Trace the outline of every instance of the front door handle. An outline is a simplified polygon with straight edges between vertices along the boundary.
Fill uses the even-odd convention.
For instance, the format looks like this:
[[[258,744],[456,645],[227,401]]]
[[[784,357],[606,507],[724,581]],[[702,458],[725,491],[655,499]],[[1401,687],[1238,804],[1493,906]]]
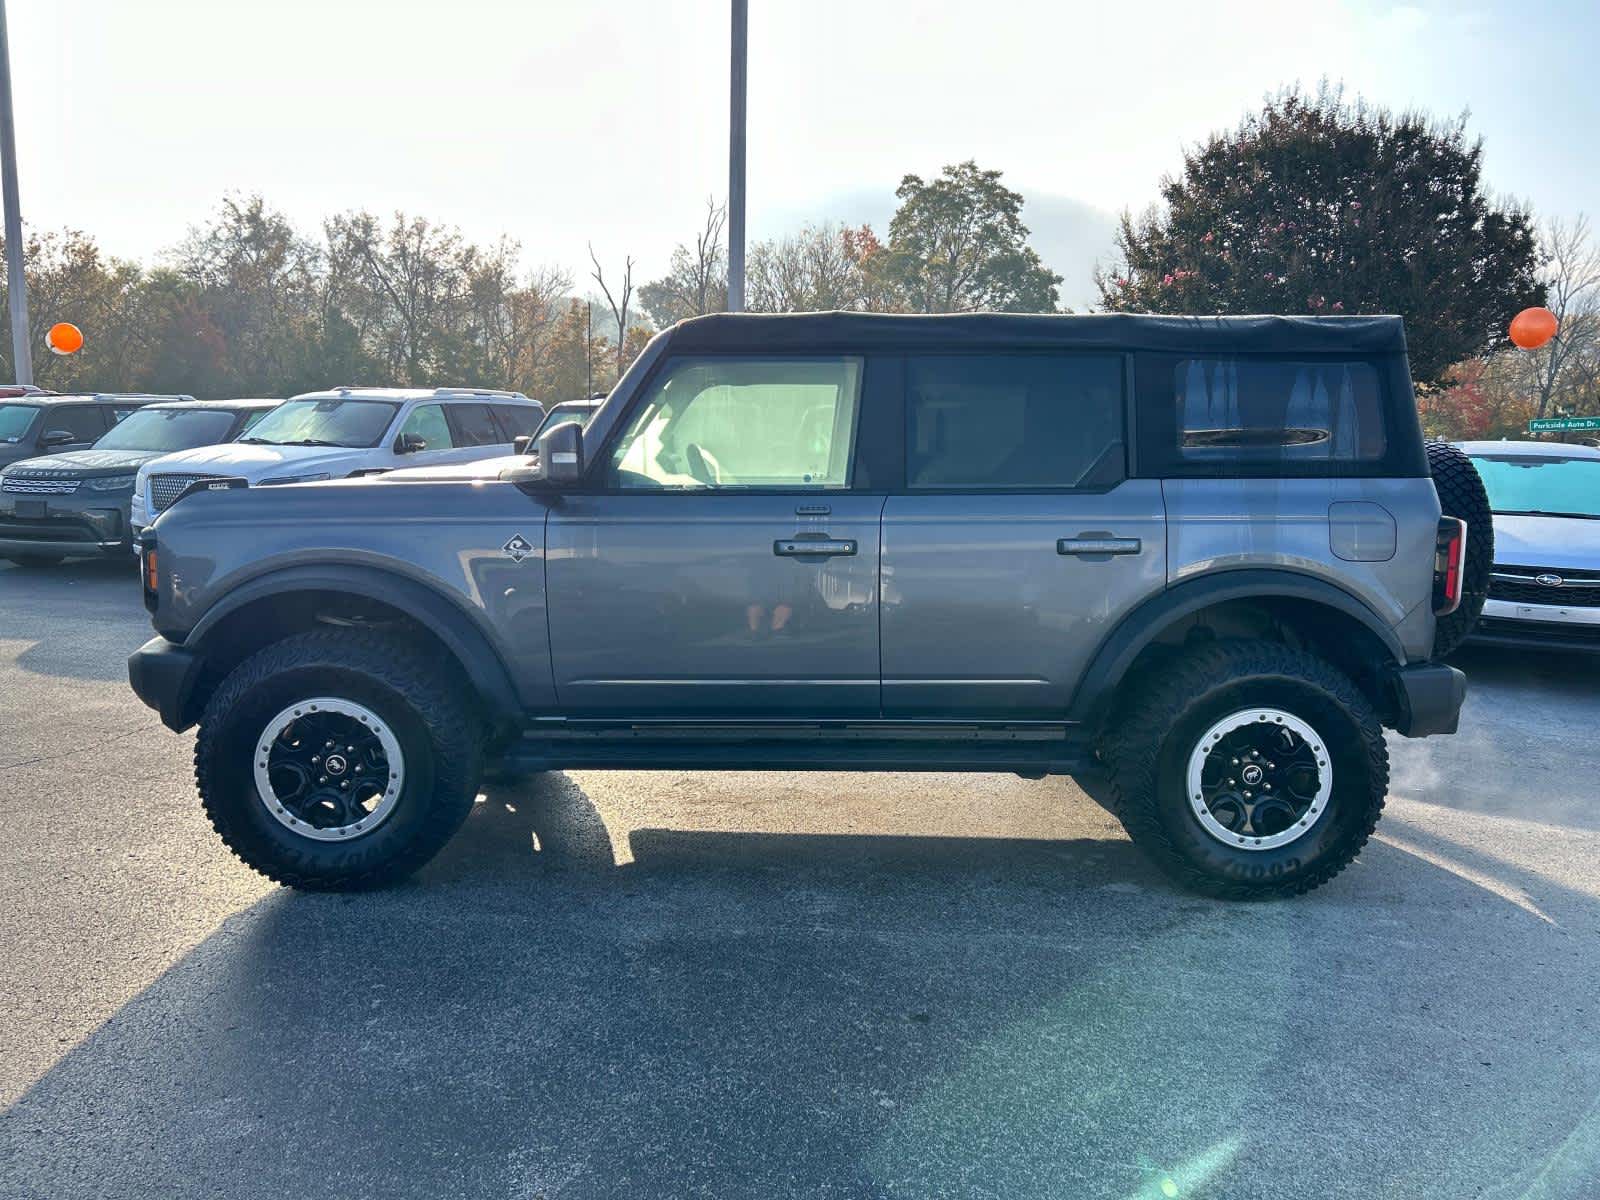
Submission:
[[[1142,549],[1141,539],[1135,538],[1101,536],[1097,537],[1080,537],[1059,539],[1057,543],[1057,554],[1081,556],[1120,555],[1139,554]]]
[[[808,538],[793,538],[774,541],[774,553],[779,556],[802,557],[852,556],[857,554],[857,542],[851,539]]]

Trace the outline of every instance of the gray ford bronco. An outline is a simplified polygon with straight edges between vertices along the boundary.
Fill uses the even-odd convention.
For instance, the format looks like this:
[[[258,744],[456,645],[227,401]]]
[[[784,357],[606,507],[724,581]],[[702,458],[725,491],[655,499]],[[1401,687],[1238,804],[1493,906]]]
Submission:
[[[1327,881],[1355,857],[1374,829],[1387,792],[1386,726],[1410,737],[1455,731],[1465,677],[1436,658],[1469,630],[1489,565],[1481,486],[1462,456],[1423,442],[1398,317],[904,316],[825,313],[703,316],[658,334],[590,420],[543,433],[536,454],[490,481],[338,481],[261,489],[222,479],[200,482],[143,533],[145,598],[158,634],[129,659],[132,688],[176,732],[195,725],[198,795],[220,836],[249,865],[284,884],[316,889],[368,887],[406,875],[435,855],[470,811],[486,765],[519,771],[612,768],[965,771],[1082,775],[1143,849],[1185,885],[1226,896],[1294,895]]]

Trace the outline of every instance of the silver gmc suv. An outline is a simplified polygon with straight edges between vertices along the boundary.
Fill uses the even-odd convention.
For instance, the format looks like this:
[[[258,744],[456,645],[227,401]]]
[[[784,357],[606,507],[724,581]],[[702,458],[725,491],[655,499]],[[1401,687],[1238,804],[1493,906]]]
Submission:
[[[1084,775],[1142,848],[1185,885],[1230,897],[1297,894],[1328,880],[1356,856],[1377,823],[1388,785],[1384,726],[1414,737],[1455,731],[1465,677],[1435,659],[1468,632],[1487,581],[1489,531],[1478,478],[1457,450],[1423,443],[1399,318],[907,315],[714,315],[680,323],[652,340],[591,420],[542,433],[536,452],[489,481],[342,481],[258,489],[228,478],[198,482],[143,533],[145,598],[158,634],[129,660],[132,688],[175,731],[195,726],[199,798],[223,840],[249,865],[286,885],[323,889],[373,886],[407,874],[436,853],[469,812],[486,764],[522,771],[609,768],[951,771]]]

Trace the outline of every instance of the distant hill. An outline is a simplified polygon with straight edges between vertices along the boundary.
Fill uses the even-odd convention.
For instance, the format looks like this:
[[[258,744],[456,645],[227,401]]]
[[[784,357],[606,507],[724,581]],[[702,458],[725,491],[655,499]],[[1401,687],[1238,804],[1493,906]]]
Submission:
[[[1064,277],[1060,289],[1063,303],[1077,311],[1085,311],[1097,296],[1091,276],[1096,262],[1109,263],[1114,252],[1115,215],[1068,196],[1034,191],[1018,186],[1025,199],[1021,218],[1030,230],[1030,243],[1050,268]],[[802,207],[765,207],[751,213],[750,239],[764,239],[793,232],[805,223],[836,222],[850,225],[871,224],[876,232],[885,235],[896,204],[893,184],[880,189],[864,188],[829,195]]]

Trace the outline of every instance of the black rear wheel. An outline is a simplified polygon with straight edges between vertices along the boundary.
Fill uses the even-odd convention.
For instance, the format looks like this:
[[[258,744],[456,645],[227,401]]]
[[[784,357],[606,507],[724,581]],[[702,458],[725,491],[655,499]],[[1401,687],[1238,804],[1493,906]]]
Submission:
[[[1387,793],[1388,761],[1381,725],[1369,702],[1350,679],[1317,656],[1275,642],[1219,642],[1180,654],[1135,683],[1105,736],[1102,754],[1110,769],[1110,805],[1136,844],[1177,881],[1195,890],[1233,898],[1296,895],[1323,884],[1353,860],[1374,830]]]
[[[1433,656],[1441,657],[1451,652],[1468,636],[1476,625],[1487,597],[1494,552],[1492,514],[1484,485],[1468,454],[1444,441],[1428,440],[1426,450],[1431,473],[1444,515],[1461,519],[1467,524],[1467,541],[1464,558],[1461,602],[1454,613],[1437,618]]]

